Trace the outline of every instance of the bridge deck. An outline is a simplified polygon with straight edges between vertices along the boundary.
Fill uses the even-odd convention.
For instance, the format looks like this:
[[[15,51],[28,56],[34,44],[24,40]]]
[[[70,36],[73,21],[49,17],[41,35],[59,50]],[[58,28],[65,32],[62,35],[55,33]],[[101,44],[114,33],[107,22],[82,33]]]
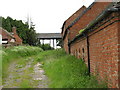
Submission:
[[[62,39],[61,33],[38,33],[37,36],[38,39]]]

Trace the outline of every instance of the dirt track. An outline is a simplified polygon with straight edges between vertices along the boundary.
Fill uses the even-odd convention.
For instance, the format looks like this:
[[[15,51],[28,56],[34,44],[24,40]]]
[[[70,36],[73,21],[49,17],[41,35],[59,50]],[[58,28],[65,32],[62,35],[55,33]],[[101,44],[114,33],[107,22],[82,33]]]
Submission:
[[[26,61],[24,65],[20,64],[19,64],[18,60],[11,63],[10,63],[8,71],[8,75],[3,81],[3,88],[48,88],[48,80],[47,76],[46,76],[44,71],[42,67],[42,64],[38,63],[40,62],[34,63],[34,59],[32,58],[28,58],[24,61]]]

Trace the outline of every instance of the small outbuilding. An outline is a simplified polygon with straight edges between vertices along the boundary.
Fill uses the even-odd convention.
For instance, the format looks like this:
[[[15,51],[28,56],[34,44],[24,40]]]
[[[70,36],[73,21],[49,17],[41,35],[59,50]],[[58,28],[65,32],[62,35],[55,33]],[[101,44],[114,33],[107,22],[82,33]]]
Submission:
[[[2,37],[2,44],[4,47],[13,46],[22,45],[22,40],[18,35],[16,32],[16,28],[14,26],[12,29],[13,32],[9,32],[1,27],[0,28],[0,33]]]

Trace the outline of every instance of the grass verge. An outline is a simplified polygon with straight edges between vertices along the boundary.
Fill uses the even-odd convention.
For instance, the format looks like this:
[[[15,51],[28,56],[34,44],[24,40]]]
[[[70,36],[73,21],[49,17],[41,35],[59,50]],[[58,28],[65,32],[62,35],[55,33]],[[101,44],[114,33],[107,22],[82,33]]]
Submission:
[[[14,60],[19,60],[19,58],[26,57],[33,55],[35,55],[44,50],[41,49],[41,48],[29,46],[17,46],[13,47],[5,49],[0,50],[0,53],[2,53],[2,71],[5,71],[3,72],[2,73],[2,78],[8,77],[6,76],[8,75],[7,72],[8,68],[10,63],[16,61]],[[21,62],[22,64],[22,61]]]
[[[74,56],[68,55],[61,49],[57,50],[47,51],[40,53],[40,54],[37,58],[36,60],[42,63],[43,65],[43,67],[46,72],[46,74],[50,80],[50,84],[49,87],[52,88],[106,88],[106,85],[104,84],[98,84],[98,83],[95,77],[93,76],[89,77],[88,72],[88,70],[84,62],[80,59],[75,58]]]

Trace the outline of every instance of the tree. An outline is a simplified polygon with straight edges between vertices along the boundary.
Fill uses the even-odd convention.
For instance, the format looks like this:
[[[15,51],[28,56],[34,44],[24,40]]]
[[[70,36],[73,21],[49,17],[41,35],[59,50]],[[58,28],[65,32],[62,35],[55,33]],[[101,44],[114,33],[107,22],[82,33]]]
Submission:
[[[20,38],[22,38],[24,44],[35,45],[36,45],[36,41],[37,43],[35,28],[34,30],[35,26],[34,28],[35,24],[34,26],[33,23],[30,29],[28,23],[23,23],[22,20],[15,20],[17,19],[13,20],[11,17],[7,17],[6,20],[4,17],[0,17],[1,20],[2,18],[2,27],[8,31],[8,32],[12,32],[12,27],[14,27],[14,25],[17,29],[17,34],[18,34]]]
[[[57,39],[57,46],[63,47],[63,45],[62,42],[63,44],[62,39]]]

